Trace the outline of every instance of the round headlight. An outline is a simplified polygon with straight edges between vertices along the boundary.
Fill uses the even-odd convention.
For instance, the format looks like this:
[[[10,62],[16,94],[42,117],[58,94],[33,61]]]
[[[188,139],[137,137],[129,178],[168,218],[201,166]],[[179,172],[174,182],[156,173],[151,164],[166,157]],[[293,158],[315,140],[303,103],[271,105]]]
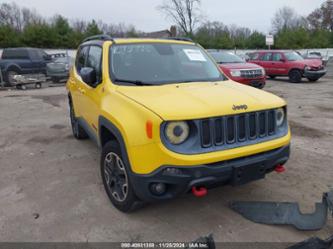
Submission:
[[[276,110],[276,123],[278,127],[282,126],[284,122],[285,118],[285,112],[283,108],[280,108]]]
[[[171,122],[167,124],[165,130],[165,134],[167,138],[171,144],[178,145],[182,143],[188,138],[189,134],[189,125],[185,122],[181,121],[179,122]]]

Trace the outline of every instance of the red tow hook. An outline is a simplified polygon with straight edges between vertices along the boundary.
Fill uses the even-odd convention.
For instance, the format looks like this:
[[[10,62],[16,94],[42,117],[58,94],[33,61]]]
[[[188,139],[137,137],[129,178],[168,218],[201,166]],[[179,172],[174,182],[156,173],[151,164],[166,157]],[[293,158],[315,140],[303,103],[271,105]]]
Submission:
[[[280,165],[280,164],[275,167],[275,172],[280,173],[282,173],[286,171],[286,167],[285,169],[284,165]]]
[[[193,186],[192,188],[192,192],[194,196],[198,197],[198,198],[206,196],[208,192],[207,188],[203,187],[198,188],[198,187]]]

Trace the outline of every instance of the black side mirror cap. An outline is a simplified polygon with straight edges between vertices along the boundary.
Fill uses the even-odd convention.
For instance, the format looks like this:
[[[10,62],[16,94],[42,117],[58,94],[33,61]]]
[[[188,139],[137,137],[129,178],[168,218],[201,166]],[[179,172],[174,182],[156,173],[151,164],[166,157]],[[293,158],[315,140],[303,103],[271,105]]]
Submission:
[[[87,84],[91,86],[94,86],[96,84],[97,80],[96,72],[95,69],[89,67],[85,67],[80,70],[80,74],[83,81]]]

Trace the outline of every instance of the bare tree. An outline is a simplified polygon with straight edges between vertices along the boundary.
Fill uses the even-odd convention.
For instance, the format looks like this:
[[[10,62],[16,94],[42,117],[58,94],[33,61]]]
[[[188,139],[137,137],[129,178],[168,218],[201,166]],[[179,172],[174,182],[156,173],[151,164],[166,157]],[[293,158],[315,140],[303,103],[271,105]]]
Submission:
[[[185,33],[185,35],[192,36],[195,28],[198,23],[200,18],[200,14],[199,5],[201,4],[201,0],[165,0],[163,4],[157,7],[162,12],[168,17],[172,19],[181,29],[181,31]]]
[[[87,27],[87,22],[86,22],[82,20],[76,19],[77,20],[72,20],[71,22],[71,26],[75,32],[82,33],[84,33]]]
[[[7,4],[9,3],[4,3],[0,5],[0,25],[5,25],[9,26],[18,31],[23,31],[23,30],[27,25],[31,24],[35,24],[42,23],[43,19],[35,10],[31,10],[27,8],[21,8],[15,3]]]
[[[309,15],[307,19],[309,23],[311,28],[316,29],[325,29],[331,31],[333,31],[333,0],[328,0],[322,4],[321,7],[315,10]]]
[[[17,30],[17,31],[21,31],[22,29],[22,20],[21,11],[17,4],[13,3],[12,4],[4,3],[0,5],[0,24],[5,25],[7,25]]]
[[[307,22],[306,19],[298,15],[294,9],[285,6],[285,7],[279,9],[275,14],[272,20],[272,26],[273,32],[277,33],[278,32],[283,29],[290,28],[302,27],[307,26]]]
[[[30,24],[37,25],[35,24],[40,24],[44,21],[42,17],[34,10],[33,10],[26,8],[22,8],[21,11],[22,16],[22,20],[23,28]]]

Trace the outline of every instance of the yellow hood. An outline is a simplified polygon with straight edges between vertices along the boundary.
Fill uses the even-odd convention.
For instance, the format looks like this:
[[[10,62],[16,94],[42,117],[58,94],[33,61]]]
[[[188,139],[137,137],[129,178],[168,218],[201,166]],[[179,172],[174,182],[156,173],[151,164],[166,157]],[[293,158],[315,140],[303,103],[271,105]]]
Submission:
[[[230,81],[223,81],[225,82],[211,83],[206,82],[194,83],[172,84],[160,86],[145,86],[141,87],[123,86],[119,86],[117,91],[149,109],[165,120],[186,120],[227,115],[281,107],[286,104],[284,100],[270,93],[237,83]],[[239,110],[235,111],[233,108],[234,105],[239,106],[247,105],[248,110]]]

